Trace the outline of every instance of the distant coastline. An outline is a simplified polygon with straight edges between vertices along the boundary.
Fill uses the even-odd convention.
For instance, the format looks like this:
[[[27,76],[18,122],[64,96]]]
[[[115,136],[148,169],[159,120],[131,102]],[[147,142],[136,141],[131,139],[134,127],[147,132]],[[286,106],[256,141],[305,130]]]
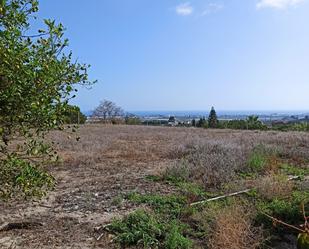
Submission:
[[[281,122],[299,122],[309,119],[309,111],[299,110],[290,111],[278,110],[268,111],[250,110],[230,111],[226,111],[218,110],[217,115],[219,120],[244,120],[248,118],[248,116],[253,115],[258,116],[260,121],[263,121],[264,123]],[[188,123],[193,120],[198,120],[202,118],[208,119],[209,111],[174,111],[130,111],[126,113],[137,117],[143,122],[156,121],[160,122],[164,121],[168,121],[170,117],[174,117],[180,122],[184,122]],[[83,113],[88,117],[91,117],[92,113],[91,111]]]
[[[217,113],[218,116],[247,116],[251,115],[266,116],[291,116],[293,115],[298,116],[302,116],[309,115],[309,110],[266,110],[268,111],[260,110],[236,110],[230,111],[218,110]],[[140,117],[163,116],[170,116],[197,117],[209,116],[209,111],[196,110],[188,111],[175,111],[171,110],[163,111],[159,111],[153,110],[155,111],[128,111],[128,113],[130,113]],[[83,111],[83,113],[87,116],[91,116],[92,112],[93,111]]]

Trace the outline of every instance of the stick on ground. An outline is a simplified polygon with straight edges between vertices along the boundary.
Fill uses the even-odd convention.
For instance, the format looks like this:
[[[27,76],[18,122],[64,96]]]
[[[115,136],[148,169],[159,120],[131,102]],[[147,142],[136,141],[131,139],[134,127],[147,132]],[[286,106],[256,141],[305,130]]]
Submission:
[[[40,226],[43,226],[43,224],[38,222],[14,222],[12,223],[5,223],[0,226],[0,232],[8,231],[18,229],[29,229]]]
[[[201,201],[195,202],[190,204],[190,206],[193,206],[206,203],[209,202],[221,199],[228,197],[235,196],[240,194],[247,193],[254,189],[255,188],[249,188],[251,189],[247,189],[240,191],[228,194],[216,197]],[[288,181],[296,180],[300,178],[299,176],[289,176]]]
[[[192,203],[191,202],[190,206],[193,206],[206,203],[209,202],[221,199],[228,197],[229,197],[245,193],[247,193],[253,189],[247,189],[245,190],[244,190],[236,192],[229,194],[224,195],[216,197],[201,201]]]

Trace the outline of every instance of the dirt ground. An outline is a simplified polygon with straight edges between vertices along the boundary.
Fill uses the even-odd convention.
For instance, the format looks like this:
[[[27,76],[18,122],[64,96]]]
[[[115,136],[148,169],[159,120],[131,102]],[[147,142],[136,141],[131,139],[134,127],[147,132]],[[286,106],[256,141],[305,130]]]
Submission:
[[[0,202],[0,226],[6,222],[37,222],[41,224],[21,229],[0,232],[0,248],[113,248],[109,237],[104,235],[98,242],[97,238],[101,234],[96,228],[110,222],[113,217],[121,216],[137,208],[133,205],[122,199],[121,196],[132,191],[145,192],[169,193],[175,191],[171,186],[156,182],[146,181],[145,176],[158,174],[180,157],[188,144],[201,140],[217,141],[219,140],[228,143],[239,143],[256,141],[258,136],[272,143],[273,141],[291,146],[291,136],[300,146],[297,152],[308,151],[309,141],[308,135],[295,134],[289,135],[273,132],[263,132],[216,130],[211,131],[202,129],[188,128],[121,126],[86,125],[80,128],[79,133],[81,138],[80,142],[68,138],[60,132],[51,133],[51,139],[58,143],[57,148],[64,162],[56,166],[50,166],[49,169],[56,178],[57,184],[54,190],[49,192],[45,199],[33,201]]]

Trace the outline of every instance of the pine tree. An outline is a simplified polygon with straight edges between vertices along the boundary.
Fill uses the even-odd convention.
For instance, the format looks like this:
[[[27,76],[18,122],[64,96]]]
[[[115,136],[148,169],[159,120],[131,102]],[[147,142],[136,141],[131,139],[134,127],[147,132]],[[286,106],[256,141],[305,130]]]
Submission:
[[[218,126],[218,122],[219,124],[217,117],[216,111],[215,111],[214,107],[212,107],[208,118],[208,124],[209,128],[217,128]]]

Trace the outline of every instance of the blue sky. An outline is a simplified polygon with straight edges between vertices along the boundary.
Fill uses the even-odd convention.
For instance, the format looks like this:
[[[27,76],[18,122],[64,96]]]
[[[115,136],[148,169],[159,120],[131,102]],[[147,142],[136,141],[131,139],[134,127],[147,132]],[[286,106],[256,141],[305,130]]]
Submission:
[[[169,0],[42,0],[40,6],[39,18],[52,18],[63,23],[67,29],[66,35],[70,40],[70,48],[79,61],[91,64],[90,77],[99,81],[91,90],[80,89],[78,98],[73,101],[84,110],[91,110],[103,99],[110,99],[127,110],[207,110],[213,105],[219,110],[309,110],[309,0],[193,0],[189,1]]]

